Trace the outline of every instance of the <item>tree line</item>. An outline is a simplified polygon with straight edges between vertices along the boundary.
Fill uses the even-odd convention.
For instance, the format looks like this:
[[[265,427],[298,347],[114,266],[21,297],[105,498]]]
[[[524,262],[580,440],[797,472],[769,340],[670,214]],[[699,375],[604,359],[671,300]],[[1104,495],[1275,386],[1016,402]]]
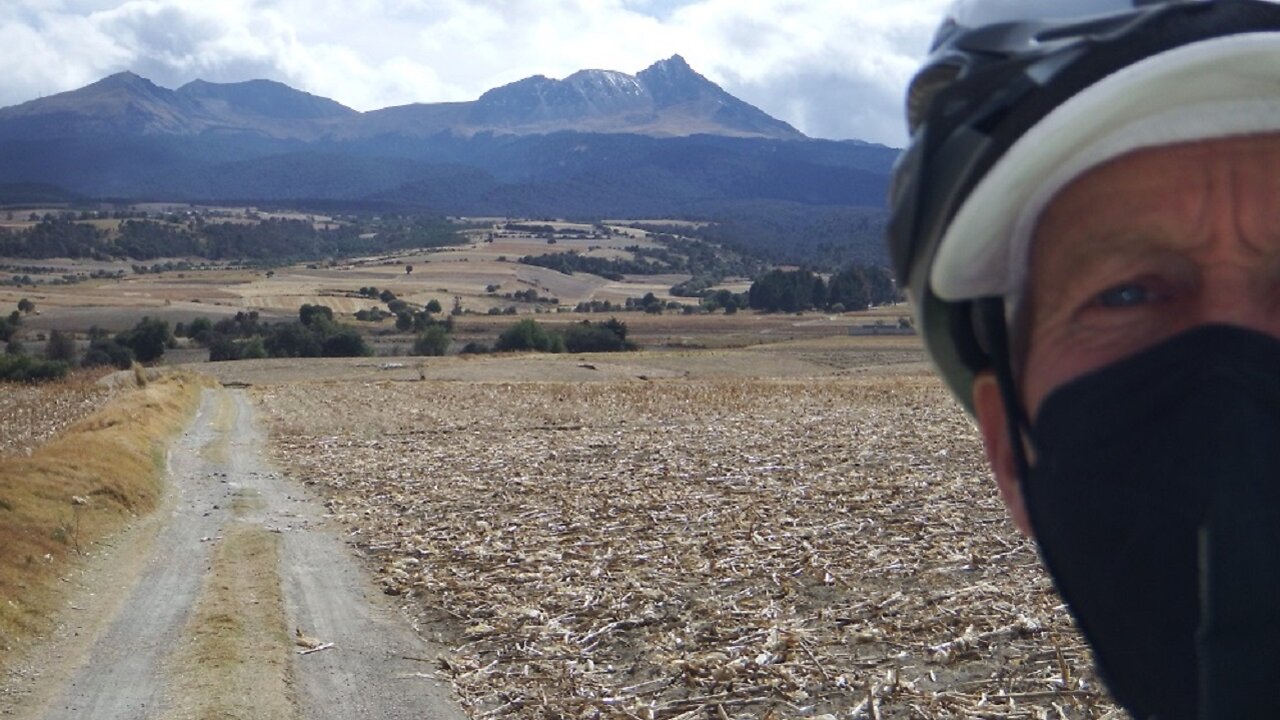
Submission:
[[[855,265],[847,267],[826,279],[812,271],[775,269],[758,278],[747,293],[749,308],[767,312],[797,312],[816,309],[838,312],[864,310],[874,305],[885,305],[897,302],[902,298],[888,269],[877,266]]]
[[[268,218],[245,222],[211,222],[198,215],[187,218],[124,219],[115,230],[106,230],[80,220],[74,213],[47,215],[29,229],[0,229],[0,256],[39,259],[58,257],[104,260],[120,259],[149,260],[164,257],[196,257],[218,260],[287,261],[358,255],[392,250],[456,245],[464,242],[454,226],[442,218],[431,216],[393,216],[361,219],[317,228],[314,222],[298,219]]]

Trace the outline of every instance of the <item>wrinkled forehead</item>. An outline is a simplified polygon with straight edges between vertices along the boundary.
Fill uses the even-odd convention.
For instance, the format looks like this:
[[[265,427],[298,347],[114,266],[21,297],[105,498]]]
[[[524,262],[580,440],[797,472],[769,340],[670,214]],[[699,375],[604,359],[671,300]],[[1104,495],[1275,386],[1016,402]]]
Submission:
[[[1052,196],[1034,220],[1022,293],[1044,299],[1048,291],[1064,284],[1122,277],[1127,266],[1155,256],[1196,262],[1214,247],[1262,262],[1280,255],[1280,133],[1272,132],[1146,148],[1115,157],[1079,175]]]

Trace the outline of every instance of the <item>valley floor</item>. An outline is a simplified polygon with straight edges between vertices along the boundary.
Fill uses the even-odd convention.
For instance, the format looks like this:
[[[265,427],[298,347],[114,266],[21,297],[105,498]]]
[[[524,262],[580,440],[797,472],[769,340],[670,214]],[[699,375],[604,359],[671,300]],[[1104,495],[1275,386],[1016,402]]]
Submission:
[[[1089,656],[1029,544],[1009,524],[985,469],[976,430],[925,367],[915,340],[831,338],[730,351],[570,357],[533,356],[443,361],[418,367],[360,367],[344,378],[326,367],[312,380],[280,367],[241,368],[269,422],[277,463],[326,498],[327,507],[378,572],[381,585],[421,627],[445,628],[442,670],[472,717],[758,718],[763,717],[1119,717],[1092,673]]]
[[[28,648],[0,689],[0,716],[127,718],[682,718],[1119,718],[1092,672],[1090,657],[1028,543],[1009,524],[985,469],[976,430],[928,369],[917,339],[835,336],[724,350],[662,350],[626,354],[250,361],[196,365],[221,380],[172,452],[169,502],[73,573],[59,632]]]

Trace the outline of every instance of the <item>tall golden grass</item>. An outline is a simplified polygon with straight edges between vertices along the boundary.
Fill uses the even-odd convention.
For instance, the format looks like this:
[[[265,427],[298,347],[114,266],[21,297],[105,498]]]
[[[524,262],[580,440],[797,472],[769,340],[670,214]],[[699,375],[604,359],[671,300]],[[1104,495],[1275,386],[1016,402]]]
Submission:
[[[57,582],[77,556],[89,552],[99,540],[124,526],[130,519],[153,510],[162,494],[166,443],[184,428],[197,406],[205,380],[189,374],[174,374],[127,392],[34,451],[30,456],[0,460],[0,651],[19,639],[38,633],[48,625],[57,593]],[[0,652],[0,665],[6,653]]]

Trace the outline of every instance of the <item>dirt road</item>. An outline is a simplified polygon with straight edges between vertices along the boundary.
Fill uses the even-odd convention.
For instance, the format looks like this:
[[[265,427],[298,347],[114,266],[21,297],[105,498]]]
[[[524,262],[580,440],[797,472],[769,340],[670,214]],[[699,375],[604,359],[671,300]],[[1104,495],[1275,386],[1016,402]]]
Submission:
[[[324,521],[320,504],[299,486],[270,467],[263,455],[263,434],[254,422],[252,406],[242,391],[207,391],[197,418],[169,456],[171,490],[165,507],[135,528],[73,581],[80,588],[72,598],[63,628],[0,693],[0,715],[34,720],[244,717],[307,720],[333,718],[463,718],[444,685],[431,677],[436,649],[421,639],[375,587],[334,529]],[[323,648],[302,656],[297,633],[305,644]]]

